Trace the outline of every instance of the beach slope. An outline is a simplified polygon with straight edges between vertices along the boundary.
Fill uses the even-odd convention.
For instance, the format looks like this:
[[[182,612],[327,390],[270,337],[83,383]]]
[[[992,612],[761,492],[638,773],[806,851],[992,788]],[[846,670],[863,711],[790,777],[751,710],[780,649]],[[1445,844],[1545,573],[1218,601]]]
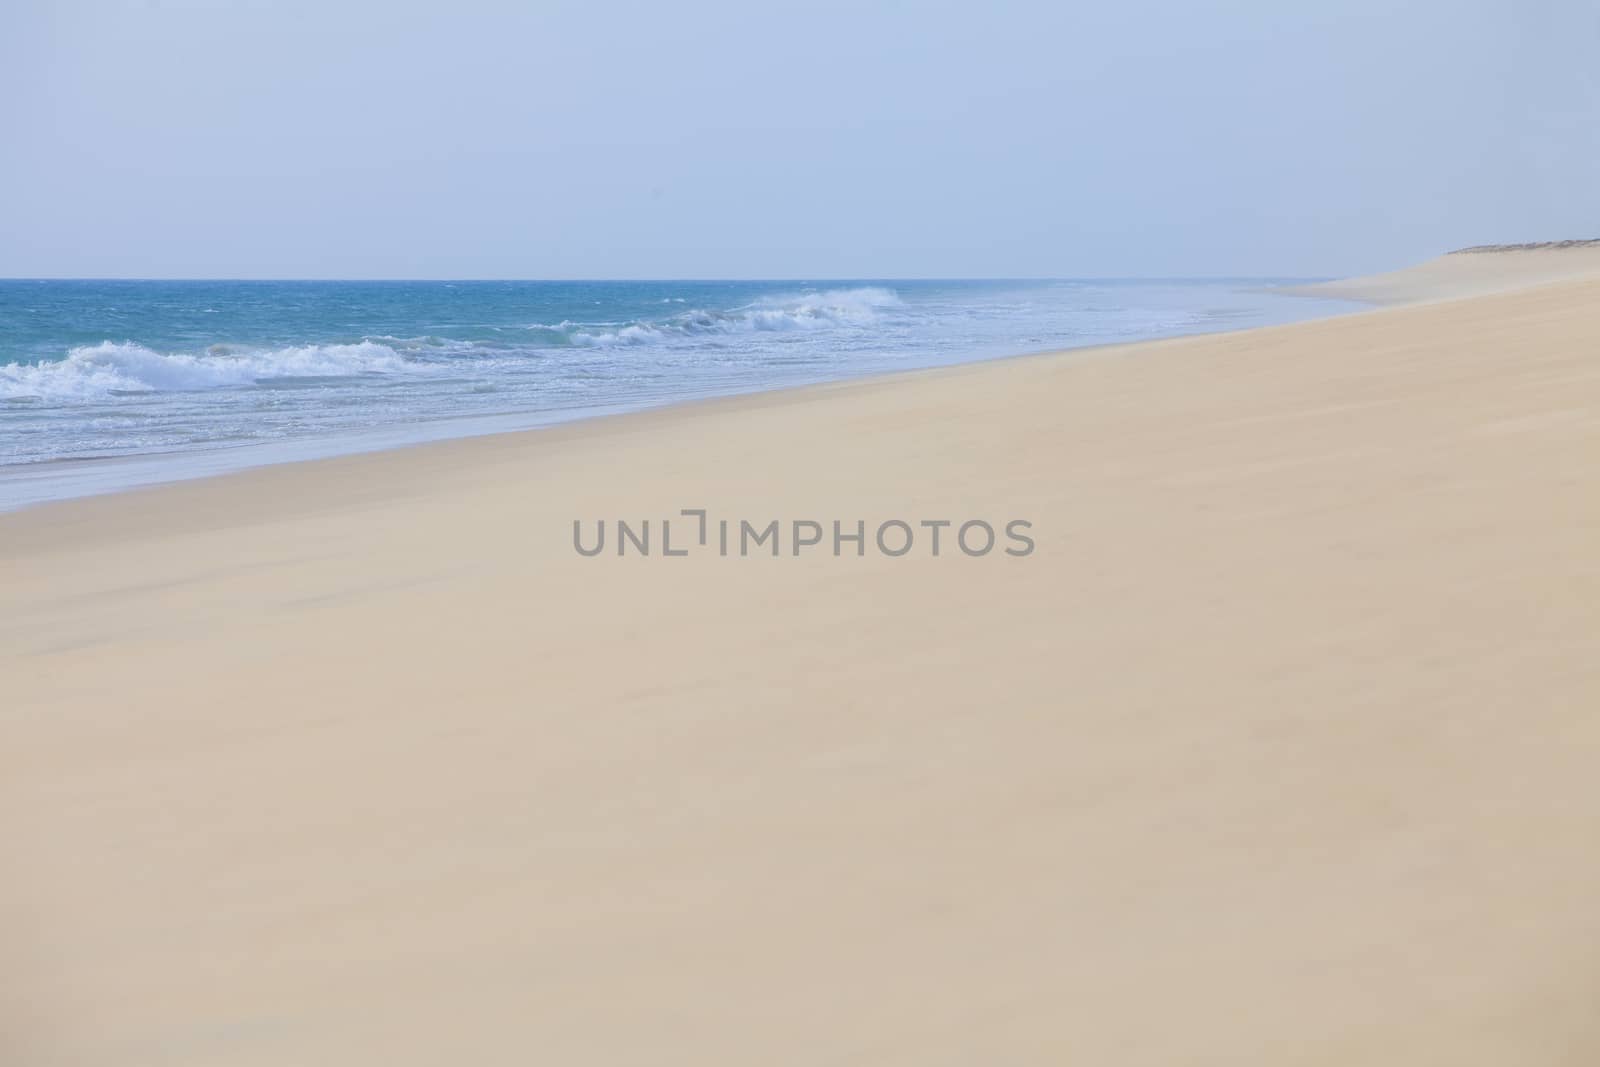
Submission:
[[[1282,288],[1285,294],[1359,301],[1387,305],[1458,299],[1468,296],[1491,294],[1560,281],[1600,277],[1600,239],[1521,244],[1476,246],[1455,251],[1417,265],[1385,273]]]
[[[714,1064],[1518,1065],[1591,1063],[1600,1057],[1600,793],[1594,786],[1600,733],[1600,281],[1582,279],[1307,324],[993,363],[702,404],[534,432],[294,465],[0,515],[0,821],[7,871],[0,883],[0,1059],[21,1064]],[[661,556],[658,519],[701,508],[731,521],[982,520],[1031,522],[1032,555],[985,554],[844,553]],[[572,525],[655,519],[651,556],[578,555]]]

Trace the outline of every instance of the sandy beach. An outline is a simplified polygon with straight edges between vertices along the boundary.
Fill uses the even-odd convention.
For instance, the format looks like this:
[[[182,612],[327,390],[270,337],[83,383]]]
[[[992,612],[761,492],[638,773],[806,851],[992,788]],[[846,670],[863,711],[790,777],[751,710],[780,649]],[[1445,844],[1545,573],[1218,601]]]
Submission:
[[[1338,290],[1401,305],[1319,322],[987,363],[677,407],[543,430],[291,465],[0,514],[0,939],[0,1061],[22,1065],[443,1064],[1213,1064],[1578,1065],[1600,1058],[1600,790],[1600,256],[1581,250],[1488,253]],[[737,522],[1028,521],[1032,554],[830,552],[733,555],[578,555],[572,523],[673,518],[697,508]]]

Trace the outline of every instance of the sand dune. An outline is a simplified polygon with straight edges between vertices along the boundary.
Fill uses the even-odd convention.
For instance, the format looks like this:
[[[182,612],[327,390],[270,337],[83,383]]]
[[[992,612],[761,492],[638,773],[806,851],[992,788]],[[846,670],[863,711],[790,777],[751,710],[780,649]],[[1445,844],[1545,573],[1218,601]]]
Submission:
[[[1365,301],[1378,304],[1401,304],[1488,294],[1558,281],[1600,277],[1600,239],[1519,245],[1478,246],[1450,253],[1419,265],[1392,272],[1302,286],[1284,287],[1287,294]]]
[[[297,465],[0,516],[0,830],[4,835],[1,1060],[19,1064],[951,1064],[1589,1064],[1600,1058],[1600,794],[1593,783],[1600,742],[1600,280],[1583,280],[1289,327],[1026,359],[718,402],[537,432]],[[573,519],[672,517],[685,507],[749,520],[1028,519],[1033,555],[578,557]],[[1481,259],[1446,257],[1384,290],[1413,296],[1479,285]],[[1584,252],[1528,253],[1543,264],[1594,262]]]

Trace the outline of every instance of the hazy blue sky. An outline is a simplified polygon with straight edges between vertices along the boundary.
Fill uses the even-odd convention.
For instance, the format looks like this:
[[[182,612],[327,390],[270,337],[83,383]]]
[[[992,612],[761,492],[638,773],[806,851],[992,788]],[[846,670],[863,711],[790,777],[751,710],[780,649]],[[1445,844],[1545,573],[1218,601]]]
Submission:
[[[226,277],[682,277],[1322,275],[1389,267],[1467,243],[1600,235],[1600,15],[1592,0],[1229,2],[738,3],[464,0],[417,5],[399,0],[5,0],[0,6],[0,275]]]

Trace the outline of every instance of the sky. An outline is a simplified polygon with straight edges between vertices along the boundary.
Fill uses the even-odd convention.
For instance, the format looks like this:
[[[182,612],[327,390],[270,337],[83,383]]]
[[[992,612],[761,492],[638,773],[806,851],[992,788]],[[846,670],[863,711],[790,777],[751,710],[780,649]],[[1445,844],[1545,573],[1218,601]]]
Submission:
[[[971,0],[955,3],[494,0],[3,0],[0,28],[0,277],[446,278],[797,278],[1331,276],[1387,269],[1470,244],[1600,236],[1600,14],[1592,0],[1270,2]]]

